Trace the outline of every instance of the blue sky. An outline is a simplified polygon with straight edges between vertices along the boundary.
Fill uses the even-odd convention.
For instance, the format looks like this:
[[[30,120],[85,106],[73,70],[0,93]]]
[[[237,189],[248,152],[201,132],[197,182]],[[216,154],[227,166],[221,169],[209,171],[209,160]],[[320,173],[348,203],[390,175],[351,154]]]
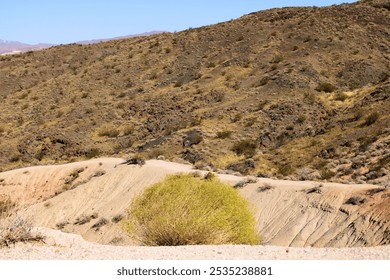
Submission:
[[[178,31],[193,27],[203,26],[233,19],[252,12],[275,7],[298,6],[321,6],[344,3],[350,3],[356,1],[320,0],[295,0],[277,1],[241,0],[127,0],[0,0],[0,39],[30,43],[69,43],[84,40],[107,38],[153,31]]]

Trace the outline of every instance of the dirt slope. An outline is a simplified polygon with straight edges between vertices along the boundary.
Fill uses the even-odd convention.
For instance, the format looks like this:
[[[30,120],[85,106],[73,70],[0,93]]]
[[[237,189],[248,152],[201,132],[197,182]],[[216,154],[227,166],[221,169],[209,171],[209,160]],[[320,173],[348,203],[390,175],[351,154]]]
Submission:
[[[147,161],[144,166],[120,164],[125,161],[121,159],[98,159],[66,165],[34,167],[0,173],[2,184],[1,193],[11,193],[11,199],[21,203],[21,212],[36,226],[42,226],[79,234],[88,240],[105,244],[137,244],[124,234],[121,219],[135,194],[139,193],[146,187],[161,180],[168,174],[180,172],[194,172],[192,166],[169,162],[154,160]],[[259,178],[257,182],[245,186],[239,190],[255,206],[258,224],[264,244],[284,246],[346,247],[390,245],[390,190],[372,185],[349,185],[326,183],[286,181]],[[66,191],[59,192],[61,185],[75,170],[80,170],[80,166],[85,169]],[[244,177],[221,174],[220,179],[233,185],[245,179]],[[57,184],[46,184],[47,174],[57,179]],[[91,174],[101,174],[92,178]],[[44,193],[47,199],[41,198]],[[22,208],[24,202],[26,207]]]

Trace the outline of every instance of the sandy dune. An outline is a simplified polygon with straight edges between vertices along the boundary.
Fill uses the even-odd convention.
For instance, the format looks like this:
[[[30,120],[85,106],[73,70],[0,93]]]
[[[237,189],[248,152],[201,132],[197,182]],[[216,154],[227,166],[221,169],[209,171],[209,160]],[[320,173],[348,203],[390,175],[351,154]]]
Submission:
[[[69,239],[73,245],[45,246],[39,245],[21,244],[11,249],[1,249],[3,258],[15,258],[14,254],[28,250],[27,258],[85,258],[89,259],[110,258],[157,258],[206,259],[210,258],[225,259],[254,259],[258,258],[307,259],[327,258],[334,259],[390,259],[390,243],[390,190],[371,185],[346,185],[329,183],[282,181],[267,179],[261,179],[240,189],[242,195],[252,202],[256,210],[258,225],[264,244],[273,246],[206,246],[167,248],[104,246],[94,243],[89,243],[65,232],[78,234],[88,241],[114,245],[138,245],[135,241],[130,239],[123,231],[121,222],[114,219],[126,214],[126,210],[134,196],[150,185],[163,179],[166,175],[181,172],[194,172],[193,166],[154,160],[149,161],[143,166],[122,164],[124,159],[96,159],[88,161],[54,166],[31,167],[0,173],[0,194],[8,194],[22,206],[19,215],[25,216],[35,226],[62,230],[63,232],[44,229],[51,240],[59,236],[63,240]],[[220,179],[233,185],[245,178],[231,175],[219,175]],[[103,218],[107,223],[99,227],[92,227]],[[50,241],[49,245],[60,244],[65,241]],[[314,249],[310,247],[327,247]],[[222,254],[214,253],[221,250]],[[372,246],[382,247],[363,248]]]

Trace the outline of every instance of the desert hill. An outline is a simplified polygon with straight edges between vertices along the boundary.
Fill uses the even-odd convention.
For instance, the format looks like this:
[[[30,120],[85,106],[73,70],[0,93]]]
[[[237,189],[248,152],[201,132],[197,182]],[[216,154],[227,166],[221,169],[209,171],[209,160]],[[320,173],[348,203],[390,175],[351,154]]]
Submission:
[[[342,182],[366,183],[389,186],[390,143],[389,106],[390,13],[388,1],[376,0],[324,7],[308,7],[275,9],[253,13],[231,21],[175,33],[165,33],[152,36],[111,41],[92,45],[76,44],[52,47],[48,49],[0,58],[0,168],[6,170],[26,166],[69,162],[101,156],[124,156],[130,153],[138,153],[147,158],[182,159],[202,168],[268,177],[307,180],[328,180]]]

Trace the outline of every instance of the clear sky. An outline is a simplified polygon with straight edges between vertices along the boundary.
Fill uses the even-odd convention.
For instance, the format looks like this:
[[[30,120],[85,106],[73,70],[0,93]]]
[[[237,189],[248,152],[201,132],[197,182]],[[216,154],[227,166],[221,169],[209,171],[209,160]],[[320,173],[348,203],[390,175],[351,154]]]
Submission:
[[[152,31],[177,31],[216,23],[233,19],[252,12],[275,7],[300,6],[321,6],[344,3],[350,3],[356,1],[336,0],[287,0],[283,1],[237,0],[0,0],[0,39],[34,44],[39,43],[51,43],[55,44],[68,43],[84,40],[107,38],[142,33]]]

